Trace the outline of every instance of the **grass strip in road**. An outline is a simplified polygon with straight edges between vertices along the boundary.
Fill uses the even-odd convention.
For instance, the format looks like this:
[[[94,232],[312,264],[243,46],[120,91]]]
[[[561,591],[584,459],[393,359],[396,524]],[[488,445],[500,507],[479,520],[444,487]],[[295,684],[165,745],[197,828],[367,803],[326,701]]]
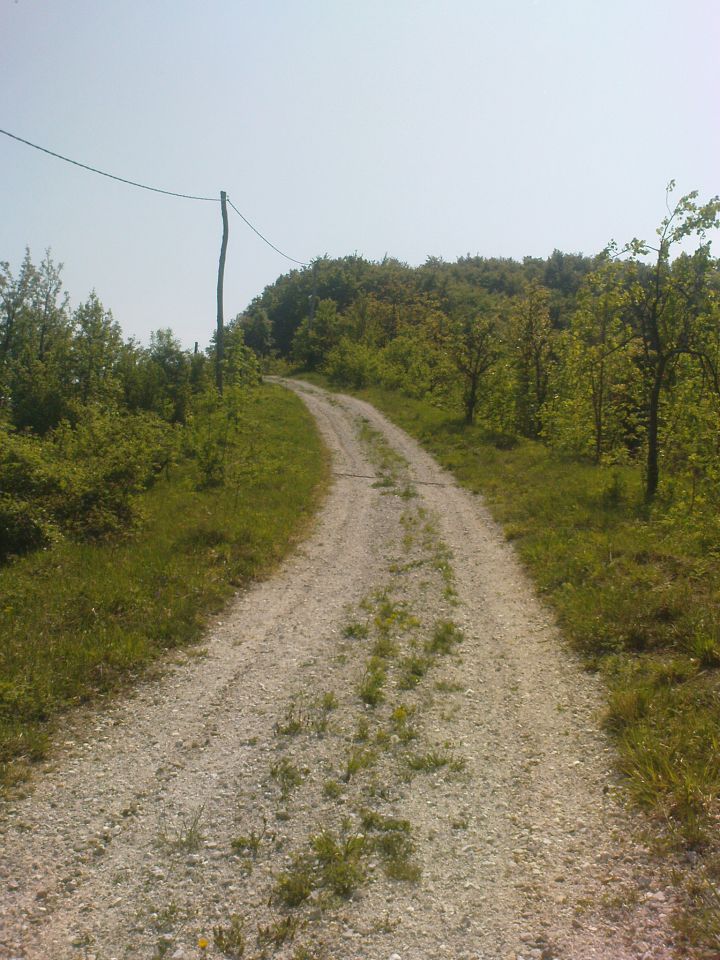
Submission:
[[[237,588],[268,573],[295,543],[315,511],[329,474],[325,452],[310,415],[296,395],[277,387],[265,385],[249,394],[223,485],[201,489],[197,464],[187,460],[143,496],[143,527],[121,541],[94,544],[65,542],[0,567],[0,777],[7,783],[21,772],[22,763],[42,758],[57,716],[69,707],[121,687],[167,650],[199,639],[209,616],[219,611]]]
[[[564,459],[537,442],[491,435],[479,425],[467,426],[455,413],[385,389],[373,387],[351,393],[367,400],[422,443],[467,488],[482,495],[532,575],[542,595],[554,609],[564,633],[592,669],[602,670],[610,689],[606,726],[617,736],[621,765],[636,801],[679,831],[680,842],[708,851],[720,876],[720,852],[711,855],[720,791],[720,523],[706,516],[684,515],[661,503],[649,514],[643,505],[639,468],[600,466]]]

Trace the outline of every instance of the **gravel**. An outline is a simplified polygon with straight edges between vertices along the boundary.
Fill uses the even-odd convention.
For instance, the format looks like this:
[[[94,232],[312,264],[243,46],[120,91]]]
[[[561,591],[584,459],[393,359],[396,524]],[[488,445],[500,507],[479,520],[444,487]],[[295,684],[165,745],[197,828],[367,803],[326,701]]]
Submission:
[[[244,590],[209,629],[203,647],[169,659],[160,673],[98,712],[87,710],[68,719],[50,761],[39,768],[25,798],[3,802],[0,862],[0,957],[45,960],[231,957],[230,932],[243,930],[246,957],[290,958],[303,945],[311,957],[339,960],[553,960],[622,960],[673,957],[672,895],[642,839],[644,823],[623,806],[611,745],[599,727],[603,690],[565,647],[507,543],[478,497],[463,490],[417,444],[365,402],[288,381],[309,406],[331,451],[336,478],[312,533],[271,579]],[[319,888],[295,909],[277,902],[277,880],[324,830],[362,843],[361,881],[345,900]],[[363,809],[409,821],[420,880],[391,879],[363,831]],[[404,615],[387,621],[384,698],[373,708],[359,698],[386,600]],[[449,655],[433,657],[415,685],[403,685],[404,663],[424,650],[438,622],[453,620],[465,637]],[[406,759],[432,751],[450,758],[443,766],[414,773]],[[297,916],[295,937],[263,948],[274,924]],[[402,457],[389,472],[377,443],[366,440],[369,426]],[[416,739],[404,738],[395,713],[400,706],[414,720]],[[367,765],[346,776],[348,758],[362,755]],[[354,636],[349,623],[368,626],[369,636]]]

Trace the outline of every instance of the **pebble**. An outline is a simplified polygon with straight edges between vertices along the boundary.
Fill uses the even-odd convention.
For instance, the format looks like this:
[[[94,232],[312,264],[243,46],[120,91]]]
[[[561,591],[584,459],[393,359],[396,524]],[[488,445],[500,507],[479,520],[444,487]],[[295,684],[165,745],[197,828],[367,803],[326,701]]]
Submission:
[[[415,960],[418,956],[453,960],[552,960],[545,938],[530,933],[558,931],[581,946],[571,955],[613,957],[614,933],[594,933],[587,916],[573,921],[574,898],[598,890],[593,872],[611,849],[615,857],[630,845],[612,840],[606,831],[612,800],[603,801],[603,822],[596,814],[600,759],[605,743],[595,725],[584,730],[597,738],[595,751],[559,740],[566,728],[577,735],[595,707],[587,682],[564,653],[557,653],[542,615],[480,517],[467,513],[468,525],[461,530],[453,496],[448,493],[445,536],[454,550],[462,614],[448,614],[466,623],[467,662],[455,675],[467,713],[444,717],[431,706],[420,710],[424,735],[453,736],[454,746],[478,761],[484,757],[482,779],[415,778],[412,791],[398,786],[398,814],[412,820],[420,855],[427,854],[422,885],[398,894],[396,943],[391,955],[379,951],[388,940],[369,941],[365,956]],[[295,684],[301,683],[312,694],[333,687],[342,699],[352,658],[347,667],[331,658],[345,613],[334,609],[337,594],[325,594],[326,622],[311,609],[322,590],[332,536],[323,549],[308,540],[307,583],[287,578],[274,588],[272,579],[243,594],[243,629],[251,659],[239,660],[232,639],[235,610],[214,642],[214,658],[187,665],[192,692],[181,682],[138,688],[135,707],[119,740],[106,723],[101,748],[97,738],[85,744],[75,765],[63,766],[66,783],[55,781],[52,816],[32,815],[24,864],[5,858],[7,877],[11,870],[25,882],[30,855],[44,859],[44,845],[61,838],[58,868],[79,863],[81,851],[71,853],[81,831],[88,842],[113,836],[127,916],[114,887],[98,893],[90,860],[81,896],[96,897],[96,917],[110,905],[117,910],[109,936],[132,936],[138,943],[133,955],[148,955],[159,943],[171,960],[194,960],[199,950],[176,944],[147,923],[147,909],[159,911],[175,900],[195,911],[199,930],[211,941],[213,923],[226,923],[230,910],[246,913],[250,923],[269,920],[264,899],[283,856],[291,857],[327,810],[300,786],[292,799],[291,818],[282,828],[282,851],[266,841],[249,880],[230,859],[230,836],[259,828],[266,813],[273,833],[277,787],[268,780],[269,757],[286,746],[271,731]],[[160,859],[152,834],[159,809],[182,809],[192,791],[193,802],[207,804],[204,851]],[[348,951],[380,912],[385,912],[387,889],[379,870],[361,896],[325,927]],[[335,742],[330,728],[324,741],[295,740],[296,763],[321,766],[325,747],[347,748],[342,732]],[[444,851],[444,826],[460,804],[473,811],[466,843]],[[408,600],[417,606],[417,614],[430,624],[438,614],[432,580],[421,586],[407,579]],[[349,543],[351,584],[344,601],[365,577],[370,584],[387,575],[378,557],[374,571],[361,565],[368,556]],[[380,539],[392,536],[397,517],[388,499],[362,521]],[[252,634],[254,618],[272,618],[273,600],[295,594],[280,623]],[[534,879],[567,884],[553,889],[552,897],[573,891],[565,908],[545,900],[542,906],[532,891],[542,887]],[[660,927],[664,892],[650,893],[644,914]],[[570,703],[577,693],[583,709],[573,710],[573,724],[557,721],[555,703]],[[325,905],[309,900],[306,916],[318,929],[330,919]],[[142,830],[121,834],[115,810],[137,814]],[[144,905],[145,913],[134,920],[142,887],[151,888],[153,906]],[[57,890],[43,861],[35,885]],[[309,657],[319,665],[316,677],[296,673]],[[348,810],[356,799],[355,780],[345,787]],[[112,763],[113,750],[124,758],[121,777]],[[247,676],[254,685],[247,703],[241,697]],[[518,943],[520,952],[503,953],[501,943]],[[511,849],[528,866],[520,870],[508,854]],[[632,854],[619,882],[636,869]],[[268,671],[261,682],[256,668],[258,660]],[[238,766],[238,741],[248,766]],[[521,693],[507,689],[513,679],[520,681]],[[201,759],[190,746],[205,745]],[[19,890],[18,881],[9,881],[6,889]],[[87,784],[100,796],[87,798]],[[544,929],[543,916],[551,918],[551,929]],[[270,599],[260,612],[257,599]]]

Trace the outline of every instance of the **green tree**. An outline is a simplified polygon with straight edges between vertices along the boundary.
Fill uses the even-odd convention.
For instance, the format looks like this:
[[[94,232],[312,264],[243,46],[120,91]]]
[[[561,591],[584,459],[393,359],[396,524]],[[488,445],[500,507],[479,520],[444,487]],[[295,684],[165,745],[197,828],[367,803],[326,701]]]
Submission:
[[[236,325],[241,329],[245,344],[260,357],[267,357],[272,354],[274,343],[272,332],[272,326],[267,311],[262,307],[255,305],[244,314],[239,314],[229,326],[228,330]]]
[[[511,348],[516,374],[516,413],[518,430],[524,435],[533,438],[540,437],[542,430],[542,408],[547,396],[553,333],[550,320],[548,291],[535,280],[526,285],[522,296],[514,301],[511,318]]]
[[[0,406],[4,406],[16,427],[27,428],[43,433],[55,426],[66,414],[71,388],[71,377],[68,365],[71,336],[71,326],[67,295],[62,291],[61,266],[54,264],[48,251],[38,268],[33,265],[27,251],[17,277],[13,277],[8,263],[2,264],[0,271],[0,322],[2,345],[0,352]]]
[[[655,245],[634,238],[619,254],[628,254],[628,307],[641,347],[640,367],[645,390],[646,454],[645,502],[653,501],[659,484],[662,441],[661,406],[664,394],[670,388],[681,356],[691,357],[717,381],[717,369],[707,345],[702,318],[708,316],[710,291],[707,280],[711,271],[710,242],[704,240],[708,230],[718,226],[720,219],[720,198],[716,197],[703,204],[697,203],[698,191],[684,195],[672,207],[669,201],[675,185],[672,180],[667,189],[668,212],[657,229],[658,240]],[[680,255],[674,262],[670,258],[681,243],[693,237],[703,241],[693,253]],[[610,250],[614,254],[617,250],[611,243]]]
[[[32,293],[37,281],[37,272],[31,260],[29,248],[26,251],[18,275],[14,278],[8,261],[0,262],[0,304],[2,308],[0,312],[0,367],[4,367],[12,357],[17,355],[20,348],[21,330],[23,319],[28,310]]]
[[[440,332],[441,341],[452,364],[461,378],[463,409],[466,423],[473,424],[480,397],[479,394],[483,380],[500,357],[500,322],[502,310],[499,297],[466,288],[460,291],[454,291],[449,315]]]
[[[583,455],[589,454],[597,464],[607,452],[635,443],[637,431],[637,416],[631,411],[636,352],[634,333],[626,319],[627,295],[623,282],[623,266],[610,260],[586,278],[578,294],[569,329],[560,339],[557,375],[562,384],[552,403],[552,424],[546,416],[545,434],[556,445]]]
[[[334,300],[324,299],[318,304],[313,316],[307,316],[297,329],[292,344],[292,358],[310,370],[318,369],[332,348],[338,344],[346,330],[346,325],[339,314]]]
[[[77,395],[82,402],[109,400],[113,402],[120,397],[120,385],[116,374],[123,347],[121,329],[114,320],[110,311],[106,311],[94,290],[85,303],[80,305],[73,314],[74,330],[71,360]]]

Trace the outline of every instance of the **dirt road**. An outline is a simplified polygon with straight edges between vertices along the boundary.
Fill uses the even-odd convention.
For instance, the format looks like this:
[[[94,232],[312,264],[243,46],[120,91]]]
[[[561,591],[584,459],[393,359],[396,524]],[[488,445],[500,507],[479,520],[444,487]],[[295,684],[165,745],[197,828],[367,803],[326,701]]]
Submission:
[[[95,719],[72,722],[30,796],[4,808],[0,857],[0,957],[39,960],[228,956],[339,960],[502,960],[518,958],[616,959],[672,956],[667,920],[673,894],[657,885],[634,818],[620,806],[610,747],[599,728],[600,690],[561,645],[504,539],[477,498],[462,490],[414,442],[363,402],[294,384],[314,415],[333,455],[334,484],[313,534],[273,578],[242,593],[210,631],[203,656],[194,650]]]

